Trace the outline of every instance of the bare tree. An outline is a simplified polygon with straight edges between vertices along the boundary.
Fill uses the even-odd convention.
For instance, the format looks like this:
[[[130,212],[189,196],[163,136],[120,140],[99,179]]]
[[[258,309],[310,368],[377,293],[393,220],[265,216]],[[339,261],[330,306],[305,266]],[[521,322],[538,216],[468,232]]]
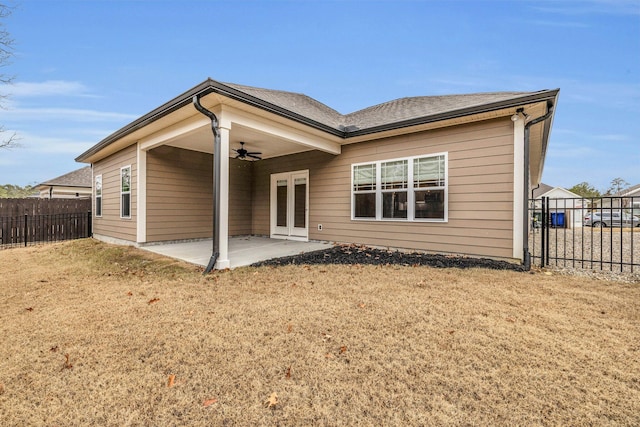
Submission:
[[[618,177],[613,179],[607,192],[607,194],[612,195],[616,194],[627,188],[629,185],[628,181],[627,183],[623,178]]]
[[[13,45],[14,41],[11,37],[9,33],[5,28],[4,21],[11,13],[11,9],[7,5],[0,3],[0,67],[7,66],[13,54]],[[10,148],[16,145],[17,139],[15,132],[7,137],[4,137],[5,129],[0,123],[0,135],[4,135],[0,140],[0,149],[5,148]],[[5,85],[11,83],[13,77],[3,73],[0,73],[0,84]],[[4,104],[3,102],[8,96],[0,92],[0,108],[4,108]]]

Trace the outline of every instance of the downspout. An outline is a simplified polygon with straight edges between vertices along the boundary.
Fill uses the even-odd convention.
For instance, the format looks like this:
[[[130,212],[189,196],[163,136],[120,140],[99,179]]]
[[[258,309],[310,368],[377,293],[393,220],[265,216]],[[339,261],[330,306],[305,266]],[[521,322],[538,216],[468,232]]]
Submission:
[[[530,127],[536,124],[546,120],[553,114],[554,104],[550,100],[547,103],[548,108],[546,114],[530,121],[525,124],[524,133],[524,179],[523,192],[524,196],[523,217],[523,264],[526,270],[530,270],[531,266],[531,255],[529,251],[529,214],[528,210],[529,182],[530,176],[529,171],[530,155],[529,151],[530,141]]]
[[[540,183],[538,183],[538,185],[534,188],[531,189],[531,195],[530,199],[533,199],[534,198],[534,194],[535,190],[536,190],[540,187]]]
[[[206,116],[211,120],[211,125],[214,137],[214,164],[213,168],[214,182],[214,190],[213,197],[214,201],[213,224],[213,245],[211,258],[203,274],[208,274],[214,267],[219,256],[220,216],[220,184],[221,168],[220,164],[221,148],[219,121],[215,114],[203,107],[200,103],[199,95],[194,95],[192,99],[194,107],[201,113]]]

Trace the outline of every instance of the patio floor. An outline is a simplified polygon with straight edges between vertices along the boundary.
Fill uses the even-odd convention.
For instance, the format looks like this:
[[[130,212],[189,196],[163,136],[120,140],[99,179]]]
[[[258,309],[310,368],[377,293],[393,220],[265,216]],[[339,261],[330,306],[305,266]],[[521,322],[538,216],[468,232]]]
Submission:
[[[277,239],[255,236],[229,237],[229,252],[230,268],[246,266],[260,261],[330,248],[332,244],[328,242],[319,242],[315,241],[305,242]],[[155,253],[182,260],[194,264],[206,267],[212,254],[212,239],[198,241],[148,245],[140,248]]]

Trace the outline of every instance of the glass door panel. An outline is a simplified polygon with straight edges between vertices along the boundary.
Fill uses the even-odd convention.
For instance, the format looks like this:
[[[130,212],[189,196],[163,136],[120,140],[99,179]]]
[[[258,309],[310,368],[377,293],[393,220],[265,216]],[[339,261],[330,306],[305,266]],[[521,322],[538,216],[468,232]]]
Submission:
[[[276,207],[276,227],[287,227],[288,199],[288,180],[277,180],[277,191],[276,198],[277,196]]]
[[[271,175],[271,233],[272,237],[281,238],[308,239],[308,171],[298,171]]]
[[[307,209],[306,204],[306,196],[307,192],[306,187],[306,178],[294,178],[294,226],[296,228],[306,228],[306,213]]]

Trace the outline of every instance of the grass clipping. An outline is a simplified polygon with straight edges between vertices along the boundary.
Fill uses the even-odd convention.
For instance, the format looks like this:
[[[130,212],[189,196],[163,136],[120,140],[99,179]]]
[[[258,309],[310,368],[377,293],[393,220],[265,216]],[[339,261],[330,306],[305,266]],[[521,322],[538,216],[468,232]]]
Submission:
[[[613,283],[577,277],[474,269],[466,270],[395,266],[299,266],[244,268],[203,276],[200,269],[135,249],[103,244],[89,239],[53,245],[0,251],[3,272],[0,290],[0,418],[5,425],[202,425],[590,425],[640,425],[640,285]]]

